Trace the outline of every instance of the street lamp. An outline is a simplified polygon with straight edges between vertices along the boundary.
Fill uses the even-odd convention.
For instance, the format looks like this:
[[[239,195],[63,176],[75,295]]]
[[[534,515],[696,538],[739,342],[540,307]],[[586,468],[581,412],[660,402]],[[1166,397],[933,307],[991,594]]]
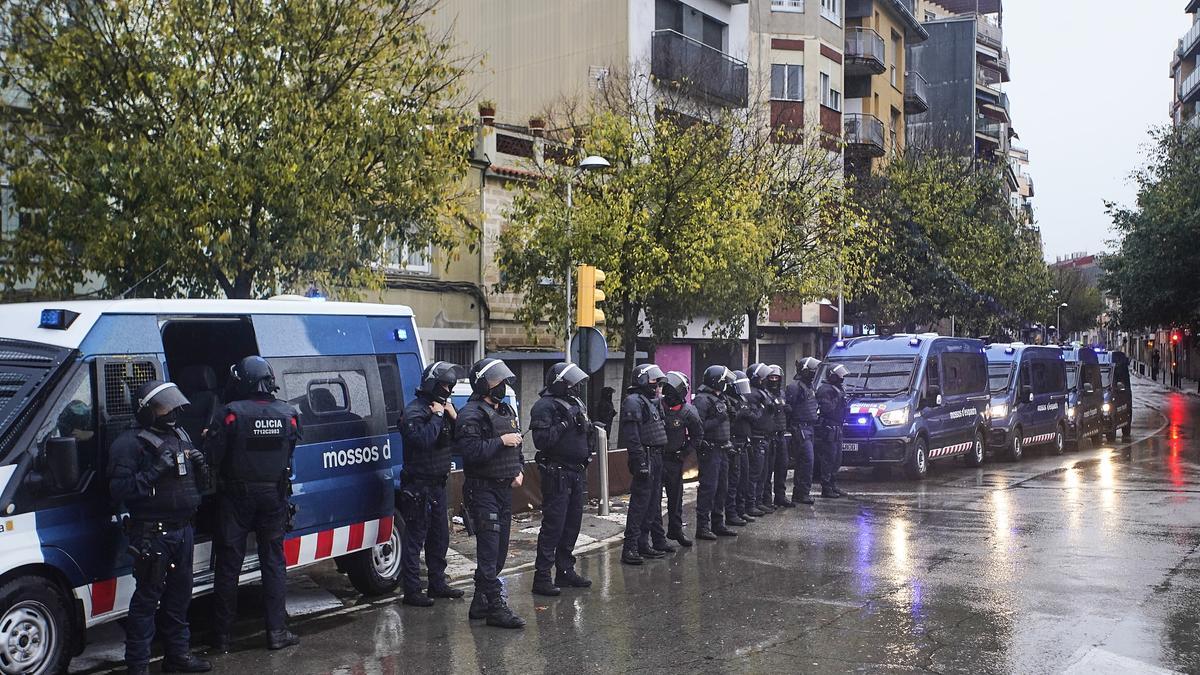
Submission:
[[[1061,343],[1061,312],[1063,308],[1068,308],[1069,304],[1064,302],[1059,305],[1057,309],[1057,324],[1059,327],[1060,333],[1059,337]]]
[[[573,207],[573,185],[576,179],[587,171],[603,170],[611,167],[610,162],[605,158],[595,155],[588,155],[577,166],[567,184],[566,212],[566,233],[569,241],[571,226],[571,215]],[[566,301],[564,362],[571,363],[570,345],[572,320],[571,304],[572,294],[572,272],[574,267],[573,262],[568,255],[565,280]]]

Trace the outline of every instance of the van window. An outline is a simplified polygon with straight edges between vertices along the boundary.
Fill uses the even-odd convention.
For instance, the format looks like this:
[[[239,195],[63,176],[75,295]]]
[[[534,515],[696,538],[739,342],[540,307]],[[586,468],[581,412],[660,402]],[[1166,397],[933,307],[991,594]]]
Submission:
[[[984,392],[987,387],[988,377],[985,363],[975,354],[953,353],[942,354],[944,379],[943,392],[948,395],[960,395]]]
[[[90,366],[85,365],[75,375],[68,384],[61,397],[57,400],[36,436],[36,443],[39,448],[43,447],[48,438],[75,437],[79,452],[81,476],[97,468],[99,463],[96,424],[95,404]]]
[[[996,394],[1004,393],[1008,388],[1013,369],[1012,363],[993,363],[989,365],[989,385],[991,393]]]
[[[1031,363],[1032,384],[1033,394],[1049,394],[1064,391],[1066,384],[1062,364],[1057,362],[1037,360]]]
[[[355,369],[356,363],[348,363],[349,368],[336,370],[290,371],[284,372],[281,384],[285,399],[299,409],[303,430],[304,442],[322,442],[340,439],[353,439],[371,435],[369,429],[373,414],[367,376],[363,370]]]
[[[403,392],[403,384],[395,356],[389,354],[376,357],[384,400],[388,430],[393,431],[398,431],[404,405]]]
[[[938,357],[930,357],[926,366],[926,387],[933,386],[941,386],[942,380],[940,374],[939,361]]]

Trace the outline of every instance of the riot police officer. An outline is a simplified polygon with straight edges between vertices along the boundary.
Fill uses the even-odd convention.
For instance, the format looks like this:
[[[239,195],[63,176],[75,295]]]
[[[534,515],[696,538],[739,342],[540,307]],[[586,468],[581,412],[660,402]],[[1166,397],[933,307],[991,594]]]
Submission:
[[[720,536],[737,536],[725,526],[726,503],[728,493],[729,465],[732,454],[729,408],[724,391],[726,384],[733,379],[732,372],[725,366],[715,365],[707,368],[703,375],[702,384],[694,399],[694,405],[702,427],[703,439],[697,451],[699,474],[696,508],[696,539],[715,540]]]
[[[524,628],[525,622],[508,607],[499,577],[507,558],[511,525],[512,489],[523,484],[522,434],[517,414],[504,400],[509,385],[515,383],[515,376],[501,359],[487,358],[474,363],[468,377],[474,393],[458,415],[455,432],[455,444],[464,461],[463,500],[474,524],[478,564],[474,573],[475,591],[469,611],[469,619],[486,619],[487,625],[512,629]]]
[[[763,501],[782,508],[795,508],[795,503],[787,498],[786,479],[790,461],[790,436],[787,407],[783,394],[783,369],[777,365],[770,365],[768,374],[764,381],[764,390],[768,397],[768,402],[774,425],[773,433],[770,437],[772,449],[770,456],[773,462],[767,467],[769,479],[765,481],[761,489]]]
[[[656,486],[661,479],[662,452],[667,440],[664,416],[658,391],[667,378],[662,370],[654,364],[643,364],[635,367],[629,391],[621,406],[619,433],[619,444],[627,449],[627,462],[632,478],[622,556],[622,563],[641,566],[646,558],[662,558],[666,553],[652,547],[641,547],[643,525],[657,490]]]
[[[814,503],[811,494],[814,460],[814,428],[820,419],[815,392],[813,388],[815,376],[821,361],[810,357],[796,363],[797,373],[794,382],[787,387],[785,399],[788,407],[788,418],[791,431],[791,445],[794,464],[792,501],[810,505]]]
[[[560,587],[588,588],[592,582],[576,572],[573,551],[580,532],[586,495],[587,469],[596,439],[596,430],[579,395],[582,385],[589,377],[578,365],[570,363],[557,363],[547,372],[545,386],[540,398],[532,407],[530,426],[537,452],[535,457],[541,480],[543,517],[538,537],[532,593],[554,597],[561,594]],[[552,568],[556,575],[551,578]]]
[[[766,390],[766,379],[770,372],[769,366],[761,363],[751,364],[748,373],[752,392],[746,397],[746,402],[754,414],[751,429],[751,443],[749,459],[749,486],[750,492],[747,513],[755,517],[761,516],[775,511],[772,500],[764,495],[770,493],[770,475],[774,460],[774,448],[773,439],[776,427],[773,409],[773,398]]]
[[[729,458],[730,465],[728,493],[726,503],[726,525],[744,526],[756,519],[749,513],[752,506],[750,495],[750,469],[749,460],[752,444],[753,424],[759,412],[747,401],[752,392],[749,379],[744,371],[734,371],[732,378],[726,383],[726,400],[729,405],[730,424],[732,449]]]
[[[166,652],[162,672],[208,672],[212,664],[190,653],[190,634],[187,614],[193,587],[193,520],[210,477],[203,454],[197,450],[184,430],[176,426],[176,415],[189,402],[173,383],[151,380],[135,391],[135,425],[118,437],[111,449],[108,471],[110,492],[115,502],[127,509],[126,531],[136,584],[126,619],[126,662],[129,674],[146,674],[158,615],[158,631]]]
[[[405,605],[424,607],[432,606],[435,598],[457,599],[464,596],[464,591],[449,586],[445,575],[449,533],[445,485],[451,468],[451,456],[456,411],[449,399],[460,372],[459,366],[438,360],[424,370],[414,399],[404,410],[401,430],[404,443],[404,460],[400,478],[399,510],[405,524],[401,545],[401,572]],[[420,556],[424,548],[429,580],[428,594],[422,591],[420,576]]]
[[[682,498],[683,494],[683,463],[687,456],[699,448],[703,441],[703,426],[696,408],[686,400],[691,387],[686,375],[678,371],[669,371],[663,390],[663,403],[668,441],[664,449],[661,487],[652,498],[649,516],[650,533],[655,541],[654,548],[670,551],[675,550],[664,539],[672,539],[685,547],[690,547],[693,543],[683,530]],[[667,517],[668,525],[664,534],[660,507],[663,488],[667,496]],[[643,540],[647,536],[643,530]]]
[[[264,610],[268,649],[277,650],[299,644],[299,638],[286,628],[286,565],[282,543],[290,520],[289,494],[292,456],[301,431],[298,411],[291,405],[274,397],[278,389],[272,369],[266,360],[258,356],[247,356],[230,370],[237,396],[243,397],[226,405],[206,446],[211,462],[220,477],[218,504],[220,513],[215,556],[213,649],[217,652],[229,652],[230,630],[236,615],[238,585],[246,550],[246,539],[251,532],[255,533],[264,597]]]
[[[820,464],[821,472],[820,478],[822,486],[821,498],[840,498],[848,495],[837,486],[836,478],[841,465],[842,437],[842,426],[844,421],[846,401],[843,386],[844,379],[848,373],[848,368],[837,363],[826,371],[825,381],[816,392],[816,398],[819,411],[819,421],[816,437],[816,448],[821,458]]]

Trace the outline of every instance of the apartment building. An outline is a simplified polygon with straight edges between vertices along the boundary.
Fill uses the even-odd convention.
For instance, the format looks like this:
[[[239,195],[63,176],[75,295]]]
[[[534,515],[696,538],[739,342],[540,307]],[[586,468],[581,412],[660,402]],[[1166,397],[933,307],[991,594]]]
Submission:
[[[1189,0],[1185,11],[1192,16],[1192,26],[1179,42],[1171,63],[1171,75],[1174,81],[1174,97],[1171,108],[1172,121],[1177,125],[1187,125],[1200,130],[1200,71],[1200,0]]]
[[[844,139],[848,171],[870,171],[887,157],[902,152],[906,144],[907,115],[928,108],[922,78],[909,68],[907,52],[910,47],[924,43],[929,34],[913,14],[913,0],[845,0],[845,102]]]

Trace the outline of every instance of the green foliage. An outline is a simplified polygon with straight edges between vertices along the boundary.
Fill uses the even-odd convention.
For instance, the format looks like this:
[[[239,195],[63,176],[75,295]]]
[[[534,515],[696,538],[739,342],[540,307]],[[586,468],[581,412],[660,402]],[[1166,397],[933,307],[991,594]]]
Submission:
[[[1098,325],[1099,318],[1106,308],[1103,296],[1098,288],[1089,282],[1079,269],[1065,266],[1052,269],[1052,280],[1055,288],[1058,292],[1050,309],[1050,316],[1056,316],[1056,304],[1067,303],[1067,308],[1061,308],[1061,317],[1062,325],[1058,327],[1061,335],[1088,330]]]
[[[114,294],[147,277],[138,294],[259,296],[317,281],[351,287],[378,284],[376,265],[384,245],[454,244],[448,217],[462,215],[453,194],[465,172],[471,134],[462,111],[450,106],[462,70],[448,58],[448,45],[427,33],[422,22],[437,0],[118,0],[110,3],[63,0],[8,0],[14,41],[0,66],[4,84],[17,88],[22,108],[1,108],[3,164],[21,206],[40,211],[36,223],[0,245],[6,263],[0,278],[6,287],[33,279],[42,294],[66,295],[91,272],[104,276]]]
[[[1110,203],[1108,209],[1118,234],[1115,254],[1106,257],[1102,263],[1105,273],[1102,284],[1120,303],[1117,320],[1121,327],[1130,330],[1161,326],[1200,327],[1200,285],[1196,285],[1196,270],[1200,268],[1200,154],[1200,130],[1163,128],[1152,132],[1153,145],[1148,166],[1133,175],[1139,189],[1136,204],[1130,208]]]

